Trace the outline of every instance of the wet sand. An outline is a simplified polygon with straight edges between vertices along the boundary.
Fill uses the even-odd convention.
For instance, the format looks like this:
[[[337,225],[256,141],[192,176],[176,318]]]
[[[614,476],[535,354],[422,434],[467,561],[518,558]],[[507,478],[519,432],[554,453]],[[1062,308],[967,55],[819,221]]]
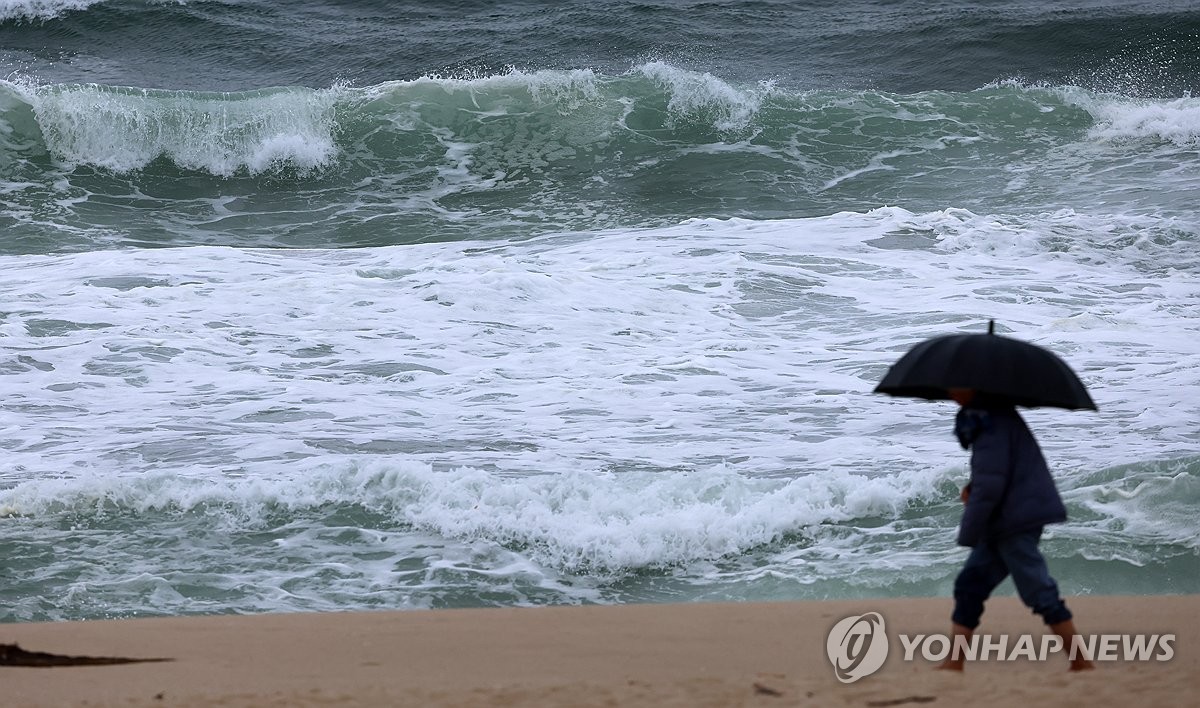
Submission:
[[[0,666],[3,706],[904,706],[1097,706],[1194,706],[1200,687],[1200,596],[1091,596],[1067,599],[1082,634],[1176,634],[1170,661],[1101,661],[1092,672],[1069,674],[1064,655],[1041,661],[970,662],[963,675],[938,671],[925,659],[905,661],[899,636],[948,632],[949,598],[759,603],[720,603],[192,617],[0,625],[0,644],[16,644],[28,652],[98,658],[167,658],[171,661],[40,668]],[[847,685],[837,679],[825,648],[828,632],[842,617],[876,611],[886,620],[890,651],[879,671]],[[1042,634],[1043,626],[1013,597],[990,600],[981,634]]]

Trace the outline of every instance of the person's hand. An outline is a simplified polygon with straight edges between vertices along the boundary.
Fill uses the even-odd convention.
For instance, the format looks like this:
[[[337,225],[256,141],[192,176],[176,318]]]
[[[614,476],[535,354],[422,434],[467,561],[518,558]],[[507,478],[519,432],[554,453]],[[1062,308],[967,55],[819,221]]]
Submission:
[[[960,498],[963,504],[967,504],[969,499],[970,491],[970,484],[965,485],[960,493]]]

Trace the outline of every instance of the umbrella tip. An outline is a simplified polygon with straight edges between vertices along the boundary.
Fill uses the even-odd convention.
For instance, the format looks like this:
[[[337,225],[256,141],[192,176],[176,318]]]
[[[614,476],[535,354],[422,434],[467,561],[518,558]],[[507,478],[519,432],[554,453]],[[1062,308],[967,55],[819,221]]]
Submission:
[[[995,327],[995,323],[994,319],[990,319],[989,321],[988,330],[988,334],[994,334]]]

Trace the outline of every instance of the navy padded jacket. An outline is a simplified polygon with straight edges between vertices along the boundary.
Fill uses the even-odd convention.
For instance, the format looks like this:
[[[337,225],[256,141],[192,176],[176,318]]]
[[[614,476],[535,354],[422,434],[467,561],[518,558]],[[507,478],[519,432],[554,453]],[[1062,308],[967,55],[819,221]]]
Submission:
[[[959,415],[973,417],[970,490],[961,521],[957,541],[960,545],[973,546],[988,540],[1065,521],[1067,514],[1039,446],[1024,421],[1014,408],[982,409],[966,408]]]

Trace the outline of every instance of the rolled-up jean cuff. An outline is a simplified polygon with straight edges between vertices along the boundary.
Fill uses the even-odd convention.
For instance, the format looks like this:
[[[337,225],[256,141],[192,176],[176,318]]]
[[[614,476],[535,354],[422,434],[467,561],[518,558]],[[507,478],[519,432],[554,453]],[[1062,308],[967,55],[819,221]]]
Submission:
[[[1073,615],[1064,603],[1060,603],[1054,608],[1042,614],[1045,625],[1053,625],[1073,619]]]
[[[979,626],[982,613],[982,605],[981,603],[979,611],[972,612],[964,609],[957,603],[950,619],[956,624],[963,626],[969,629],[973,630]]]

